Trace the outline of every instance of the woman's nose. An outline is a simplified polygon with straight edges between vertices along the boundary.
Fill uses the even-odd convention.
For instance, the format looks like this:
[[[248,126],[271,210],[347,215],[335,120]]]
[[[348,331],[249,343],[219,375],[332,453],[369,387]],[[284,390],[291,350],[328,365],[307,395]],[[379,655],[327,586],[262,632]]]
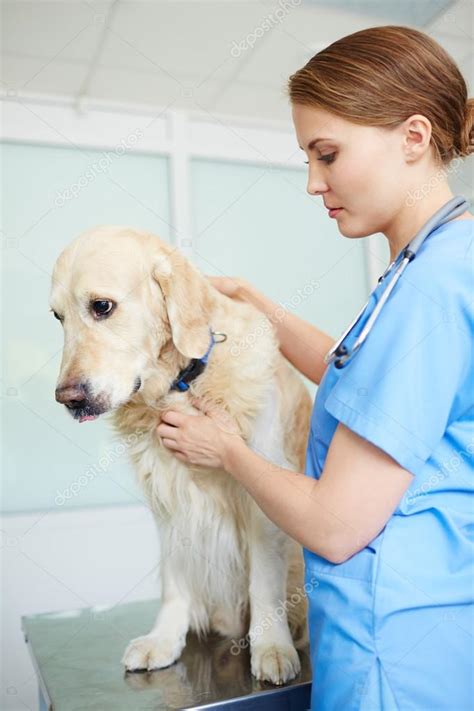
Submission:
[[[316,172],[310,170],[309,177],[308,175],[307,190],[308,194],[313,195],[318,195],[327,191],[328,187],[322,177],[317,175]]]

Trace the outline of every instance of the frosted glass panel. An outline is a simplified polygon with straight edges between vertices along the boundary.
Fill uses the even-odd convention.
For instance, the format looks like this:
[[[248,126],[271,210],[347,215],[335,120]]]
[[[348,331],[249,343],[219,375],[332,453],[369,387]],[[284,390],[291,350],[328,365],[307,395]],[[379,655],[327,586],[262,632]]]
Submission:
[[[104,418],[79,425],[54,399],[54,390],[61,360],[62,328],[49,311],[48,301],[51,271],[58,253],[81,231],[99,224],[122,224],[151,230],[167,241],[169,234],[169,208],[167,160],[161,157],[133,154],[116,155],[107,161],[102,151],[5,143],[2,147],[2,186],[3,208],[2,244],[3,270],[3,363],[2,404],[3,426],[2,508],[5,512],[125,503],[141,501],[142,497],[125,454],[121,454]],[[102,157],[102,171],[97,168]]]
[[[344,238],[338,231],[336,221],[329,218],[321,198],[309,196],[306,192],[306,171],[283,169],[195,160],[192,169],[192,190],[195,220],[193,241],[196,263],[206,274],[240,276],[247,279],[268,296],[335,337],[345,328],[368,295],[368,283],[365,264],[363,240]]]

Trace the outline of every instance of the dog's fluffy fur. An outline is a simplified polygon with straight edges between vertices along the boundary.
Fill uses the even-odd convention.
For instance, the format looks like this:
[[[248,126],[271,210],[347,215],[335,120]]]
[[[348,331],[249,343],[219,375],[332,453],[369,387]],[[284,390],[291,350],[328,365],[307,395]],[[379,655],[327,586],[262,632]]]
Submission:
[[[212,630],[250,647],[252,672],[256,678],[279,684],[294,678],[301,667],[295,647],[306,644],[306,600],[303,587],[302,548],[268,519],[241,485],[224,471],[184,465],[163,445],[156,432],[160,413],[169,408],[196,415],[189,396],[197,396],[229,416],[246,442],[268,462],[261,470],[262,486],[274,486],[271,463],[302,472],[312,402],[302,381],[280,353],[273,327],[253,306],[223,296],[183,255],[155,236],[123,227],[105,226],[83,233],[62,252],[55,265],[50,304],[63,321],[65,340],[56,398],[68,405],[76,418],[111,412],[114,428],[126,440],[134,437],[129,453],[160,530],[162,595],[158,616],[151,632],[130,642],[122,660],[128,670],[163,668],[180,657],[188,630],[203,634]],[[170,390],[171,383],[190,358],[203,356],[209,346],[209,328],[227,334],[227,341],[215,345],[206,368],[185,394]],[[107,318],[95,318],[90,305],[95,300],[110,300],[117,304]]]

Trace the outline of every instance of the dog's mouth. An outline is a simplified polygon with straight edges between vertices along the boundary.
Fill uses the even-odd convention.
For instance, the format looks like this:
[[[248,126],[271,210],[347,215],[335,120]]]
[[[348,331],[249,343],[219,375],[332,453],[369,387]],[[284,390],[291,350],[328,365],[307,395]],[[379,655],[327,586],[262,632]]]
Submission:
[[[66,407],[75,420],[77,420],[81,423],[87,421],[95,420],[102,414],[108,411],[110,407],[96,403],[92,403],[86,400],[84,400],[73,406],[67,404]]]
[[[68,410],[75,420],[77,420],[81,423],[87,421],[93,421],[99,418],[101,415],[118,407],[124,403],[121,404],[114,407],[111,407],[110,403],[106,397],[100,397],[93,400],[85,398],[79,401],[75,401],[74,404],[65,404]],[[138,376],[135,380],[134,386],[130,397],[132,397],[140,388],[142,384],[142,379]]]

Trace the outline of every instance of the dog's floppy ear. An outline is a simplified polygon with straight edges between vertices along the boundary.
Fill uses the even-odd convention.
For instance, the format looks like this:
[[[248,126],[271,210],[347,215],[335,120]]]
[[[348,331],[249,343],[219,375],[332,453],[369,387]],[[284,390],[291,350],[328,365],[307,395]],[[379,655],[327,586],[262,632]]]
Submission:
[[[206,353],[210,342],[210,313],[211,309],[210,296],[210,290],[204,278],[190,262],[180,253],[176,250],[166,250],[154,255],[152,275],[162,290],[164,297],[174,345],[181,354],[190,358],[200,358]]]

